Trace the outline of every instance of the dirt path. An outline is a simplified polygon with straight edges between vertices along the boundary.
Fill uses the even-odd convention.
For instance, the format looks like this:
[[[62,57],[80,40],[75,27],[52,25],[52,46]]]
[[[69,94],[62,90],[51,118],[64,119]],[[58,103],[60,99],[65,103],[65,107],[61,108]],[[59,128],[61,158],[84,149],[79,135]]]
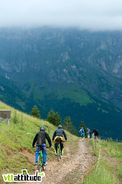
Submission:
[[[71,183],[80,184],[78,183],[82,184],[83,182],[84,176],[91,170],[92,166],[95,161],[95,159],[92,155],[89,149],[90,149],[88,143],[85,142],[87,141],[79,141],[78,145],[78,149],[75,154],[72,154],[72,150],[71,152],[72,147],[72,143],[71,142],[70,146],[67,146],[66,155],[62,157],[63,158],[59,161],[58,162],[56,158],[52,161],[48,161],[48,164],[46,168],[45,175],[42,182],[44,184],[62,184],[60,183],[67,184],[73,184]]]
[[[68,153],[66,157],[62,158],[63,159],[59,162],[58,163],[56,162],[49,163],[46,174],[46,176],[43,181],[44,184],[53,184],[66,183],[71,184],[69,183],[74,183],[73,180],[80,180],[80,182],[81,184],[85,175],[91,167],[93,160],[94,160],[89,152],[89,149],[87,143],[82,141],[79,141],[79,148],[76,154],[74,155],[70,155],[70,150],[69,148]]]

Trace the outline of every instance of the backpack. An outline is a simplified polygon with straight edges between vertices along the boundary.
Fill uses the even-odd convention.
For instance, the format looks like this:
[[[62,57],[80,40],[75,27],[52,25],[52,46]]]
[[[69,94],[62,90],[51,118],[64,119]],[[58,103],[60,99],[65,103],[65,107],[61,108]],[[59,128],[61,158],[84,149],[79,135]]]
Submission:
[[[56,130],[56,136],[63,136],[64,135],[63,131],[64,133],[63,129],[59,128]]]
[[[84,134],[84,129],[82,127],[79,132],[79,133]]]
[[[44,133],[40,132],[39,131],[37,139],[37,143],[40,147],[43,143],[43,141],[42,143],[44,135],[42,134]]]

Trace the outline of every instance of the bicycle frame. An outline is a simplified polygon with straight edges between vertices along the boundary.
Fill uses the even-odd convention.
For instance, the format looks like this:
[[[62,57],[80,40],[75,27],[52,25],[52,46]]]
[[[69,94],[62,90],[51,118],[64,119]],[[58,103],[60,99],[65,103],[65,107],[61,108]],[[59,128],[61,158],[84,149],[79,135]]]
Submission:
[[[58,143],[57,148],[57,156],[58,162],[61,158],[61,152],[60,143]]]

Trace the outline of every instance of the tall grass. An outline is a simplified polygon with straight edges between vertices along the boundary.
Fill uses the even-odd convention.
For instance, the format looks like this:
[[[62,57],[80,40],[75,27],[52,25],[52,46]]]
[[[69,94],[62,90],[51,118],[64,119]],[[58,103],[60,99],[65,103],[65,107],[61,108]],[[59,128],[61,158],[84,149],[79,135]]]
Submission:
[[[85,184],[116,184],[116,181],[114,177],[111,172],[110,172],[108,167],[107,167],[106,163],[101,160],[100,161],[95,169],[90,175],[90,176],[87,177],[84,183]]]
[[[122,143],[113,142],[112,140],[107,141],[103,140],[100,140],[97,142],[92,141],[92,144],[93,152],[98,158],[96,165],[94,169],[90,174],[91,175],[87,176],[84,182],[84,184],[118,184],[119,182],[122,178]],[[114,163],[112,163],[112,159],[114,159]]]
[[[122,161],[120,167],[119,165],[118,174],[119,177],[122,181]]]

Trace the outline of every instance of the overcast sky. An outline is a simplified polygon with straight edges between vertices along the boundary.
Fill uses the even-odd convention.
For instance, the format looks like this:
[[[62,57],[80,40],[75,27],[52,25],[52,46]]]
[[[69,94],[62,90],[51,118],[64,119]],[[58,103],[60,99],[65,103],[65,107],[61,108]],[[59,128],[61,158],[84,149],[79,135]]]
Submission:
[[[0,27],[7,26],[46,26],[44,25],[53,26],[73,26],[80,27],[84,29],[101,30],[122,30],[122,0],[0,0]]]

